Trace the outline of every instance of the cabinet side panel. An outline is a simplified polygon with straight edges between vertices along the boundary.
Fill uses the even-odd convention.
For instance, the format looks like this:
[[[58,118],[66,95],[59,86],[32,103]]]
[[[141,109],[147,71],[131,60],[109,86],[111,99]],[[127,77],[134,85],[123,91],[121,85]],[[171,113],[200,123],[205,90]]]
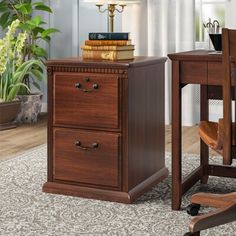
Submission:
[[[164,121],[164,96],[165,98],[164,89],[164,63],[135,68],[130,68],[128,76],[129,80],[128,89],[129,87],[128,104],[129,109],[128,116],[128,140],[129,176],[128,181],[129,189],[131,189],[159,171],[165,166],[164,153],[164,128],[165,130]]]

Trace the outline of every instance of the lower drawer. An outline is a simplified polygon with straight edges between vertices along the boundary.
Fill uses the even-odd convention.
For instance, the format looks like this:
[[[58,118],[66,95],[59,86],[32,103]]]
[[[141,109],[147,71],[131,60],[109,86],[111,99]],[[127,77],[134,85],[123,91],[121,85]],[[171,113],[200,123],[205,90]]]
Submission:
[[[54,146],[53,171],[54,179],[56,180],[71,181],[79,183],[83,183],[97,185],[116,187],[119,187],[120,183],[119,178],[119,151],[120,135],[112,133],[85,131],[61,128],[54,128]]]

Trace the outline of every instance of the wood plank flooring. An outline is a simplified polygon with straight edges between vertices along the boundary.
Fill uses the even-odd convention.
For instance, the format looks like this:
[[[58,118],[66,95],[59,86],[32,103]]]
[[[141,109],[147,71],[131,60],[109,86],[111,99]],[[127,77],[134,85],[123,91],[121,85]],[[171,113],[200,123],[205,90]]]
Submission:
[[[47,119],[46,115],[42,115],[39,119],[39,123],[29,125],[23,124],[25,125],[20,125],[14,129],[4,131],[0,131],[0,160],[4,160],[37,146],[46,143],[47,139]],[[192,127],[183,127],[183,139],[182,143],[183,147],[183,152],[190,153],[199,154],[199,137],[197,131],[197,125]],[[166,126],[165,138],[166,150],[167,152],[171,152],[171,126]]]
[[[197,126],[187,127],[183,127],[182,130],[182,152],[185,153],[196,154],[200,155],[200,139],[198,133],[198,126],[196,125]],[[166,126],[165,131],[165,148],[167,152],[171,152],[171,126]],[[214,151],[210,149],[210,155],[213,156],[219,156],[219,154]]]
[[[0,160],[5,160],[10,158],[11,157],[26,151],[39,145],[46,143],[47,139],[47,131],[46,133],[47,127],[46,129],[47,123],[47,119],[46,115],[41,115],[39,118],[38,123],[32,124],[25,124],[17,125],[19,126],[17,128],[3,131],[0,131]]]

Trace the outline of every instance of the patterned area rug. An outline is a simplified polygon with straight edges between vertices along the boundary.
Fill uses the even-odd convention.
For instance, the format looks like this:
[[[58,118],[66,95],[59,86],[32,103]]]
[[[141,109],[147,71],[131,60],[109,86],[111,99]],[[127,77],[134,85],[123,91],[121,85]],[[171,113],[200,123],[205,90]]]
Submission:
[[[150,235],[163,236],[180,236],[188,231],[188,225],[190,218],[185,211],[172,211],[170,207],[171,205],[171,177],[167,178],[160,184],[144,195],[135,203],[130,205],[65,196],[46,194],[41,191],[43,183],[46,181],[46,146],[44,145],[39,147],[12,159],[0,162],[0,236],[63,236],[92,235],[97,236],[114,235],[125,236],[129,235],[142,236]],[[184,199],[183,206],[187,206],[189,196],[194,193],[199,191],[220,192],[227,192],[236,191],[236,180],[211,177],[208,186],[201,186],[198,184],[188,192]],[[201,232],[201,235],[214,236],[218,235],[229,236],[236,236],[236,222]],[[198,165],[199,159],[196,155],[185,155],[184,169],[185,173],[189,170]],[[167,166],[170,170],[170,156],[168,153],[166,157]],[[205,208],[204,211],[209,210]]]

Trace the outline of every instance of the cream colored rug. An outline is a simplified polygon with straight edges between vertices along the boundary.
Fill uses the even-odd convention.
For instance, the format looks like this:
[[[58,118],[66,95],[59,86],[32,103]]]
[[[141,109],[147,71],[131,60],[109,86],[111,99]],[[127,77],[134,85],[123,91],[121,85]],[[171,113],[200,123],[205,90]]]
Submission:
[[[112,235],[125,236],[129,235],[140,236],[152,235],[159,236],[180,236],[188,231],[188,225],[190,218],[185,211],[171,211],[171,178],[169,177],[151,191],[142,196],[135,204],[129,205],[109,202],[72,197],[48,194],[43,193],[41,189],[43,184],[46,180],[46,146],[44,145],[9,160],[0,162],[0,236],[66,236],[89,235],[99,236]],[[188,197],[193,193],[198,191],[225,192],[236,191],[236,180],[219,178],[210,178],[208,187],[200,187],[198,183],[184,198],[183,206],[188,206]],[[236,222],[233,223],[211,229],[206,231],[202,231],[201,235],[215,236],[219,235],[226,236],[236,236]],[[185,158],[184,171],[189,170],[198,165],[199,158],[193,155],[189,155]],[[170,169],[170,155],[167,154],[166,160],[168,168]]]

